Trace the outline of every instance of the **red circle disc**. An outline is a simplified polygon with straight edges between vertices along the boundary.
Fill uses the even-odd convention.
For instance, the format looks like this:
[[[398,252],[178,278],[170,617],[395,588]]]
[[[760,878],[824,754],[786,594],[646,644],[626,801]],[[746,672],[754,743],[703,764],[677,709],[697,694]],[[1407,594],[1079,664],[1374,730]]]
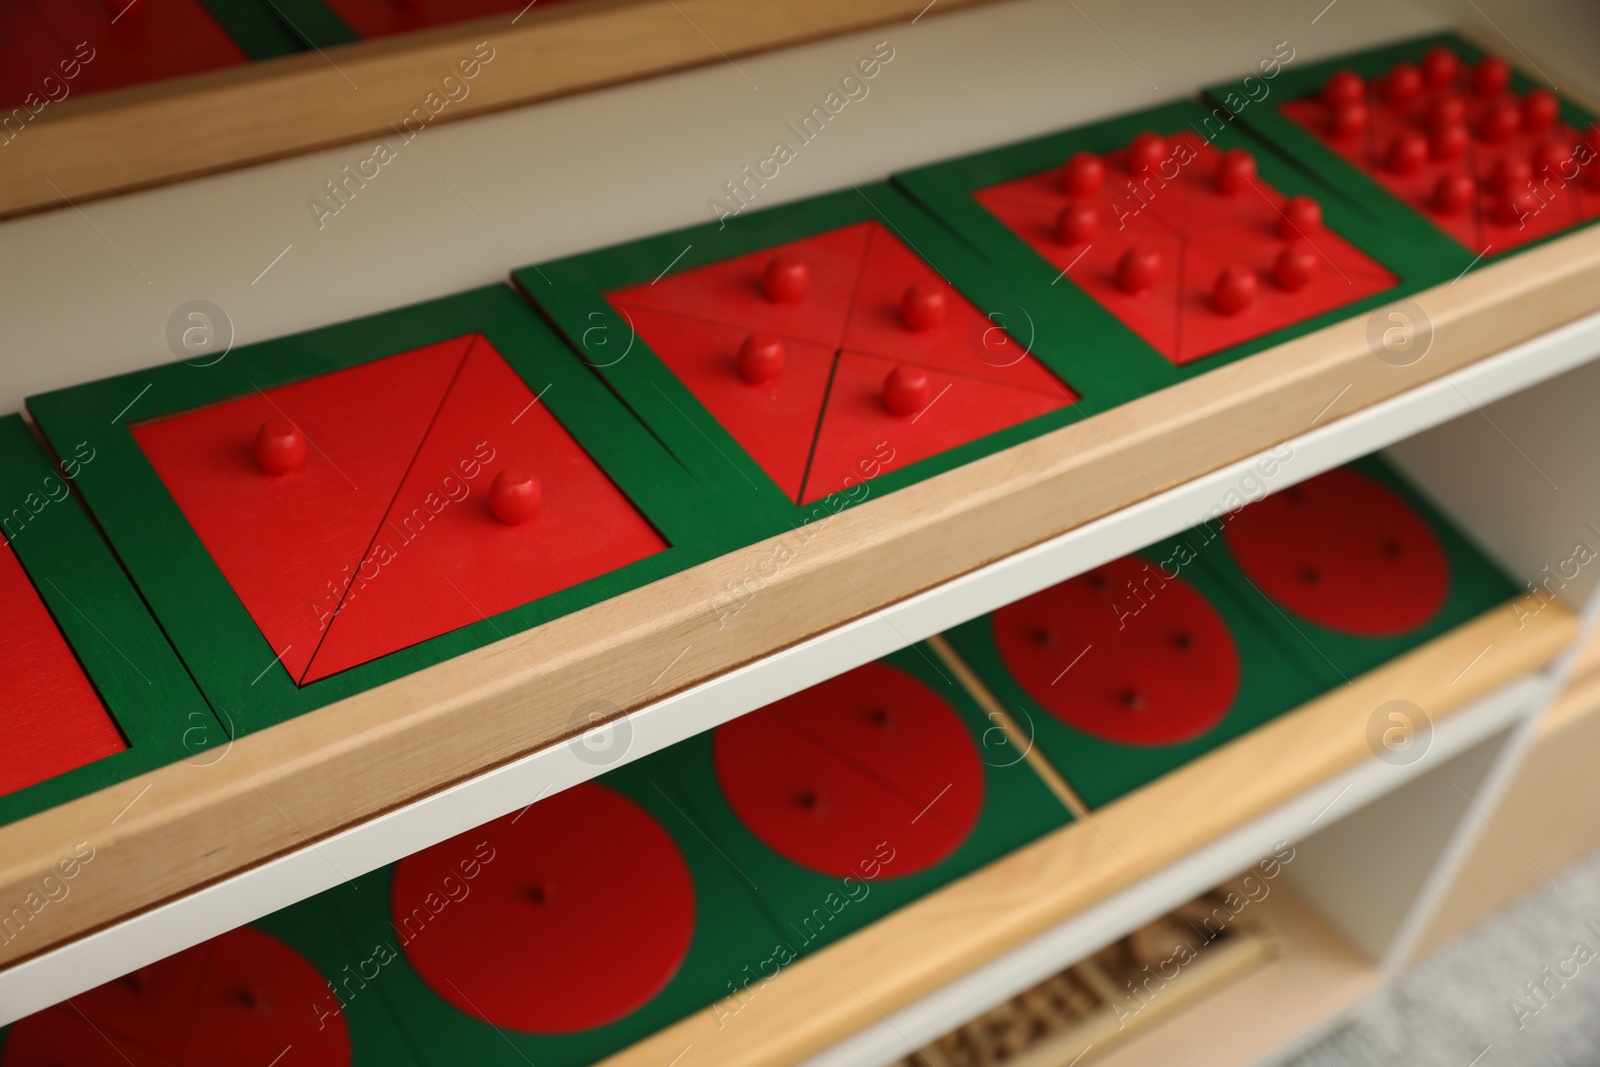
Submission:
[[[408,960],[435,993],[463,1012],[505,1029],[546,1035],[587,1030],[622,1018],[652,999],[676,973],[689,949],[695,922],[695,895],[689,869],[675,842],[651,815],[632,800],[603,786],[587,782],[400,861],[395,867],[390,906]]]
[[[1093,736],[1122,744],[1152,746],[1180,743],[1206,733],[1225,716],[1238,692],[1241,670],[1236,644],[1224,621],[1202,594],[1180,576],[1166,574],[1160,565],[1135,557],[1125,557],[997,610],[992,617],[993,635],[1003,662],[1021,687],[1056,718]]]
[[[17,1022],[9,1034],[0,1062],[9,1067],[64,1063],[111,1067],[268,1062],[292,1045],[294,1063],[317,1067],[348,1067],[352,1056],[347,1026],[339,1005],[319,970],[288,944],[258,929],[244,926]]]
[[[1287,610],[1333,630],[1367,636],[1397,635],[1423,625],[1442,609],[1449,587],[1449,565],[1436,535],[1417,511],[1396,493],[1368,477],[1346,469],[1337,469],[1272,495],[1240,511],[1226,526],[1226,541],[1242,569],[1263,592]]]
[[[744,824],[768,847],[801,866],[833,877],[866,876],[877,864],[886,878],[911,875],[945,860],[968,838],[982,810],[985,774],[972,737],[956,712],[939,694],[915,677],[883,663],[870,663],[718,727],[712,746],[717,777],[728,803]]]

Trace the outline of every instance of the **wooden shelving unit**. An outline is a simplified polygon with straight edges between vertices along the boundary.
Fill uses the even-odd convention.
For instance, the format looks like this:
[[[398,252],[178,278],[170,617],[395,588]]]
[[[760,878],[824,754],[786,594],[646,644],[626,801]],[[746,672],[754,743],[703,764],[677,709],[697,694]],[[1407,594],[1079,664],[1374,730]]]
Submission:
[[[1417,297],[1435,332],[1428,358],[1402,369],[1374,359],[1362,320],[1342,323],[818,523],[747,610],[729,620],[707,606],[779,546],[763,543],[174,766],[0,830],[0,900],[18,898],[76,841],[93,841],[97,858],[67,907],[46,910],[0,950],[0,1024],[597,775],[596,730],[622,759],[638,757],[1197,523],[1225,504],[1264,452],[1290,447],[1274,490],[1382,448],[1511,573],[1532,579],[1561,546],[1570,516],[1544,501],[1492,405],[1540,384],[1594,401],[1600,389],[1584,366],[1600,354],[1600,231],[1588,230],[1480,269]],[[303,202],[345,158],[337,149],[0,225],[0,260],[81,255],[96,314],[44,274],[15,278],[13,342],[38,354],[0,397],[10,408],[25,394],[169,359],[157,320],[140,339],[124,328],[202,293],[230,311],[242,343],[482,283],[526,262],[691,221],[741,162],[875,40],[893,40],[899,57],[853,120],[771,193],[776,203],[929,159],[1171,98],[1247,67],[1276,31],[1312,57],[1441,26],[1439,17],[1402,7],[1320,27],[1282,25],[1245,4],[1201,17],[1174,3],[1163,15],[1172,39],[1151,44],[1161,85],[1104,45],[1152,17],[1106,13],[1090,34],[1081,15],[1034,0],[1013,0],[933,19],[889,3],[872,9],[885,28],[746,59],[743,51],[794,39],[798,30],[749,37],[726,63],[443,127],[328,232],[311,227]],[[1247,867],[1284,841],[1298,849],[1270,906],[1286,947],[1270,968],[1275,1007],[1308,1034],[1377,986],[1409,953],[1476,830],[1470,809],[1496,797],[1559,681],[1590,608],[1586,585],[1525,620],[1510,608],[1486,615],[790,968],[728,1029],[694,1015],[607,1062],[839,1067],[885,1063]],[[1247,982],[1172,1016],[1103,1061],[1126,1064],[1193,1043],[1203,1026],[1230,1019],[1213,1063],[1250,1063],[1283,1043]],[[1435,729],[1428,758],[1400,767],[1377,759],[1365,737],[1373,708],[1399,696],[1426,707]],[[1583,456],[1586,422],[1552,417],[1539,442]],[[1556,475],[1569,499],[1600,500],[1600,480],[1579,471]],[[947,73],[958,61],[991,103],[975,114]],[[610,701],[619,717],[592,730],[577,710]],[[727,101],[723,123],[703,122],[706,99]],[[172,238],[198,224],[200,241]]]

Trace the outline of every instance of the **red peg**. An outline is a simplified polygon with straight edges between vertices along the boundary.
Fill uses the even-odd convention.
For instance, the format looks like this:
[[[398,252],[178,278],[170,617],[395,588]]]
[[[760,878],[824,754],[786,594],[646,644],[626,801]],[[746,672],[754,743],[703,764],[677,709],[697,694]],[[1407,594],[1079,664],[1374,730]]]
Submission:
[[[264,422],[259,429],[254,442],[254,453],[258,464],[264,472],[274,475],[284,475],[300,469],[303,465],[307,455],[308,442],[303,433],[284,417],[273,417]]]
[[[1155,133],[1146,131],[1135,136],[1128,149],[1127,160],[1129,170],[1136,174],[1146,169],[1153,169],[1166,159],[1168,154],[1168,147],[1166,139]]]
[[[1491,190],[1497,193],[1507,193],[1525,188],[1531,182],[1533,175],[1533,168],[1527,159],[1517,154],[1508,154],[1496,162],[1489,176],[1488,185]]]
[[[1464,122],[1466,117],[1466,109],[1464,101],[1459,97],[1454,95],[1440,96],[1429,104],[1424,116],[1425,124],[1431,129]]]
[[[1500,142],[1512,137],[1522,126],[1522,114],[1518,105],[1509,100],[1502,100],[1491,104],[1485,109],[1479,121],[1479,137],[1487,142]]]
[[[769,300],[780,303],[791,303],[800,301],[804,297],[809,281],[809,270],[805,262],[797,257],[780,253],[769,260],[763,273],[762,284],[763,291]]]
[[[1250,187],[1256,175],[1256,165],[1253,155],[1247,150],[1234,148],[1224,152],[1217,170],[1216,183],[1218,190],[1225,195],[1233,195]]]
[[[1217,311],[1225,315],[1235,315],[1246,309],[1256,298],[1258,287],[1256,275],[1249,267],[1237,264],[1224,268],[1215,282],[1213,293],[1213,303]]]
[[[1470,205],[1476,193],[1476,185],[1469,175],[1462,173],[1455,173],[1442,176],[1436,186],[1431,201],[1432,208],[1436,213],[1447,216],[1460,214]]]
[[[1570,169],[1570,165],[1575,153],[1575,146],[1560,138],[1550,138],[1541,143],[1534,151],[1532,159],[1533,173],[1541,178],[1548,174],[1564,179],[1563,175]]]
[[[911,330],[920,332],[934,329],[944,321],[947,305],[944,288],[931,282],[917,282],[908,287],[902,299],[901,316],[906,326]]]
[[[773,334],[759,331],[749,334],[741,344],[738,355],[738,366],[741,377],[752,384],[761,385],[776,381],[781,375],[785,360],[784,346],[780,338]]]
[[[1399,174],[1411,174],[1421,169],[1427,162],[1430,151],[1429,142],[1423,135],[1415,131],[1403,131],[1397,135],[1390,144],[1385,157],[1385,166],[1389,171]]]
[[[1459,122],[1435,127],[1429,135],[1429,154],[1435,160],[1445,161],[1457,159],[1466,151],[1470,142],[1470,136],[1465,125]]]
[[[1423,88],[1423,74],[1414,64],[1402,62],[1392,69],[1380,84],[1380,93],[1384,101],[1391,106],[1400,107],[1412,101]]]
[[[1315,275],[1319,262],[1319,256],[1309,241],[1298,238],[1287,243],[1277,258],[1274,267],[1274,281],[1283,289],[1293,291],[1304,287]]]
[[[1077,203],[1067,205],[1060,213],[1057,221],[1056,238],[1059,243],[1067,245],[1079,244],[1087,241],[1093,236],[1098,224],[1098,213],[1095,207],[1087,204]]]
[[[1331,107],[1363,101],[1366,95],[1366,86],[1360,75],[1348,70],[1342,70],[1333,74],[1324,85],[1321,95],[1323,102]]]
[[[1524,97],[1522,105],[1522,127],[1531,132],[1542,132],[1554,124],[1559,115],[1559,101],[1552,93],[1543,89],[1536,89],[1531,91]]]
[[[1450,85],[1458,74],[1460,67],[1460,61],[1456,54],[1448,47],[1440,45],[1432,48],[1426,53],[1422,62],[1422,73],[1427,86],[1437,89]]]
[[[1355,101],[1350,103],[1338,105],[1332,109],[1328,121],[1328,132],[1333,138],[1341,140],[1353,137],[1365,130],[1371,117],[1368,106],[1363,101]]]
[[[902,416],[913,415],[925,408],[932,398],[932,386],[926,372],[917,366],[901,365],[894,368],[886,377],[883,388],[884,403],[892,413]]]
[[[1509,84],[1511,73],[1510,65],[1504,60],[1494,55],[1485,58],[1472,68],[1469,77],[1469,83],[1474,93],[1486,97],[1497,95],[1505,90]]]
[[[1520,225],[1526,218],[1537,214],[1543,205],[1537,194],[1530,188],[1523,187],[1497,195],[1493,205],[1493,215],[1498,222],[1504,225]]]
[[[1129,249],[1120,260],[1117,270],[1117,284],[1124,292],[1139,293],[1146,291],[1154,285],[1160,274],[1162,265],[1160,252],[1151,246],[1139,245]]]
[[[513,525],[528,521],[537,513],[542,495],[542,488],[537,478],[517,467],[507,467],[498,473],[491,484],[489,491],[489,504],[492,512],[502,522]]]
[[[1084,150],[1074,154],[1062,168],[1061,181],[1063,191],[1069,195],[1084,195],[1091,194],[1100,188],[1105,176],[1104,162],[1095,154]]]
[[[1320,205],[1315,199],[1304,195],[1291,197],[1284,205],[1279,225],[1279,234],[1288,241],[1298,237],[1309,237],[1320,228],[1322,216]]]

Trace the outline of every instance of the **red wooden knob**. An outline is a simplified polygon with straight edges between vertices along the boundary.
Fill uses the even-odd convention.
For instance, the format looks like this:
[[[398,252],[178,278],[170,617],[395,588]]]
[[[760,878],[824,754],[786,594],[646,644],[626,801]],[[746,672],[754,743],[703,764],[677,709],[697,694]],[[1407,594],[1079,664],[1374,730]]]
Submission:
[[[1389,171],[1399,174],[1411,174],[1421,169],[1427,162],[1430,152],[1429,141],[1417,131],[1402,131],[1391,142],[1385,156],[1385,166]]]
[[[1370,117],[1369,108],[1365,102],[1359,100],[1335,106],[1331,111],[1328,123],[1329,135],[1336,139],[1347,139],[1357,135],[1367,128]]]
[[[1147,131],[1136,135],[1128,149],[1127,162],[1130,171],[1136,174],[1146,169],[1153,169],[1168,157],[1168,147],[1166,139],[1155,133]]]
[[[1481,139],[1490,142],[1501,142],[1511,137],[1521,128],[1522,116],[1520,108],[1514,103],[1508,100],[1502,100],[1491,104],[1485,109],[1479,121],[1478,133]]]
[[[1299,237],[1310,237],[1320,228],[1322,217],[1320,205],[1315,199],[1308,196],[1298,195],[1290,198],[1284,205],[1279,225],[1280,236],[1287,240]]]
[[[1224,269],[1219,275],[1215,283],[1213,293],[1213,304],[1219,312],[1225,315],[1234,315],[1243,311],[1254,302],[1259,288],[1255,272],[1245,265],[1234,264]]]
[[[1441,45],[1431,48],[1426,54],[1422,62],[1422,74],[1427,85],[1433,88],[1439,88],[1449,85],[1456,77],[1460,68],[1460,60],[1450,48]]]
[[[254,444],[254,454],[260,468],[268,474],[283,475],[300,469],[306,460],[308,444],[305,435],[286,418],[275,416],[262,424],[257,433]]]
[[[538,479],[520,468],[508,467],[498,473],[491,484],[489,492],[489,505],[494,515],[503,522],[513,525],[523,523],[534,517],[538,510],[542,495],[542,488]]]
[[[1541,132],[1553,125],[1559,115],[1559,101],[1552,93],[1543,89],[1536,89],[1529,92],[1522,102],[1522,126],[1530,132]]]
[[[1532,189],[1524,187],[1510,190],[1497,195],[1493,204],[1492,213],[1496,221],[1504,225],[1519,225],[1527,218],[1537,214],[1544,204]]]
[[[1117,270],[1117,286],[1127,293],[1138,293],[1146,291],[1152,287],[1160,276],[1162,265],[1161,253],[1153,247],[1141,245],[1128,250],[1119,262]]]
[[[1296,238],[1286,244],[1275,261],[1274,270],[1274,280],[1283,289],[1293,291],[1304,287],[1315,275],[1320,257],[1311,243],[1303,238]]]
[[[932,398],[932,386],[926,372],[920,368],[909,365],[901,365],[894,368],[886,377],[883,388],[884,403],[892,413],[902,416],[912,415],[924,409]]]
[[[914,331],[927,331],[938,327],[944,320],[947,308],[945,292],[941,286],[927,282],[917,282],[908,287],[902,299],[901,312],[905,326]]]
[[[1442,215],[1458,215],[1470,205],[1476,193],[1476,184],[1470,176],[1462,173],[1455,173],[1442,176],[1436,186],[1431,201],[1431,205],[1434,211]]]
[[[1060,243],[1070,245],[1087,241],[1093,236],[1098,224],[1098,213],[1095,207],[1082,203],[1068,204],[1060,213],[1057,222],[1056,238]]]
[[[1233,195],[1249,188],[1256,177],[1256,165],[1254,157],[1249,151],[1242,149],[1230,149],[1223,153],[1218,166],[1216,184],[1219,191],[1225,195]]]
[[[1429,136],[1429,154],[1435,160],[1447,161],[1459,158],[1466,150],[1470,142],[1470,138],[1466,125],[1458,122],[1441,125],[1433,128]]]
[[[1069,195],[1086,195],[1095,192],[1103,182],[1105,173],[1104,162],[1095,154],[1084,150],[1074,154],[1062,168],[1061,181],[1063,191]]]
[[[1456,95],[1446,95],[1436,99],[1429,104],[1424,114],[1424,122],[1430,129],[1464,122],[1466,118],[1466,109],[1464,101]]]
[[[1334,107],[1364,100],[1366,95],[1366,86],[1361,76],[1350,70],[1342,70],[1332,74],[1324,85],[1321,96],[1325,104]]]
[[[1550,138],[1543,142],[1535,149],[1532,159],[1533,173],[1542,178],[1547,173],[1560,177],[1567,170],[1575,154],[1575,146],[1559,138]]]
[[[777,380],[782,372],[785,360],[785,351],[781,339],[774,334],[758,331],[750,334],[741,344],[738,356],[738,366],[741,377],[752,384],[761,385]]]
[[[1496,193],[1507,193],[1525,188],[1530,182],[1533,176],[1532,166],[1526,158],[1516,154],[1508,154],[1497,161],[1491,171],[1488,182],[1489,188]]]
[[[1509,65],[1505,60],[1495,56],[1489,56],[1482,60],[1472,68],[1469,77],[1469,83],[1473,91],[1480,96],[1493,96],[1505,90],[1509,84],[1511,73]]]
[[[805,295],[809,280],[809,270],[805,262],[797,257],[786,254],[780,254],[773,257],[767,264],[762,277],[763,292],[772,302],[787,303],[799,302]]]
[[[1391,106],[1400,107],[1409,103],[1416,97],[1423,87],[1423,74],[1415,65],[1402,62],[1394,67],[1380,84],[1380,94],[1385,102]]]

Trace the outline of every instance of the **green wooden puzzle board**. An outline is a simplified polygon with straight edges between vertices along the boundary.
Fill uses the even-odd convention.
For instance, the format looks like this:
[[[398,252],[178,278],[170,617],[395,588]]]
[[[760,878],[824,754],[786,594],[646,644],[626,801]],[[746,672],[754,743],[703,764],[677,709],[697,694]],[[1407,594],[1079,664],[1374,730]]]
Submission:
[[[895,876],[892,860],[882,865],[882,876],[866,882],[867,894],[853,900],[840,879],[808,869],[775,852],[749,829],[724,799],[712,760],[712,731],[692,737],[651,758],[686,796],[695,821],[733,863],[758,887],[755,896],[789,945],[801,956],[820,949],[955,880],[993,862],[1071,821],[1070,812],[1039,778],[1025,758],[1026,750],[1011,743],[928,647],[921,643],[888,655],[881,661],[924,681],[955,709],[968,729],[984,766],[984,799],[979,819],[964,842],[945,860],[909,876]],[[835,911],[827,900],[849,900]],[[819,912],[829,916],[826,922],[813,921]]]
[[[1166,384],[1157,355],[1152,362],[1113,358],[1114,320],[1077,321],[1053,307],[1016,298],[1014,287],[978,261],[937,221],[888,184],[874,184],[653,237],[516,271],[513,278],[614,390],[714,495],[734,501],[753,523],[754,537],[768,536],[913,483],[1107,409]],[[1082,397],[1077,403],[863,482],[869,489],[855,497],[855,486],[802,507],[790,499],[611,307],[602,294],[610,290],[652,280],[668,269],[678,273],[870,219],[881,222],[955,285],[958,291],[999,325],[1032,324],[1030,353]]]
[[[1223,619],[1236,643],[1241,669],[1239,691],[1223,719],[1206,734],[1187,742],[1154,747],[1137,746],[1105,740],[1066,724],[1032,699],[1010,675],[995,643],[988,614],[953,629],[945,636],[1086,804],[1096,809],[1311,699],[1329,686],[1304,661],[1278,627],[1264,625],[1247,598],[1256,594],[1232,570],[1217,536],[1209,539],[1202,527],[1136,553],[1155,565],[1174,558],[1179,541],[1186,541],[1195,555],[1191,562],[1178,568],[1179,577],[1199,591]]]
[[[529,1061],[544,1067],[573,1067],[593,1063],[728,996],[744,981],[746,966],[753,972],[785,940],[754,901],[745,882],[686,815],[688,800],[658,763],[659,754],[610,771],[595,782],[629,797],[648,811],[670,833],[688,863],[695,888],[696,920],[688,955],[668,985],[644,1006],[618,1021],[586,1031],[557,1035],[536,1035],[502,1030],[461,1012],[431,992],[396,944],[389,909],[392,867],[383,868],[323,894],[355,944],[392,944],[401,957],[386,965],[373,985],[400,1020],[421,1061],[431,1067],[452,1067],[460,1063],[521,1065]]]
[[[204,365],[176,363],[31,398],[28,405],[47,437],[59,445],[89,440],[101,455],[78,483],[109,540],[224,724],[234,736],[246,734],[582,608],[720,554],[745,542],[733,536],[717,501],[709,499],[509,287],[494,286],[286,338],[240,348]],[[543,403],[671,546],[625,567],[300,688],[283,669],[265,670],[277,656],[190,526],[129,431],[129,424],[296,381],[473,332],[482,332],[536,395],[548,388]]]
[[[1329,197],[1321,184],[1236,125],[1220,126],[1200,102],[1181,101],[893,175],[893,182],[926,207],[1002,273],[1020,301],[1032,308],[1047,308],[1097,348],[1101,359],[1118,366],[1137,366],[1148,384],[1123,400],[1204,374],[1222,365],[1352,317],[1456,276],[1470,260],[1460,246],[1422,219],[1391,220],[1382,225],[1337,197]],[[1150,131],[1165,135],[1186,130],[1199,135],[1220,151],[1244,147],[1254,154],[1259,177],[1285,195],[1314,195],[1323,207],[1323,223],[1398,277],[1398,286],[1180,366],[1175,366],[1068,278],[1059,278],[1057,270],[973,196],[977,190],[1058,167],[1078,150],[1106,154],[1127,145],[1139,132]]]
[[[20,416],[0,416],[0,517],[10,518],[19,507],[29,517],[24,524],[7,526],[9,543],[129,745],[126,749],[0,798],[0,826],[185,757],[197,765],[197,774],[222,751],[227,737],[84,510],[78,493],[43,504],[36,513],[32,505],[61,491],[56,487],[81,488],[81,477],[109,459],[103,451],[77,452],[79,441],[94,441],[94,435],[63,437],[64,456],[88,457],[75,483],[52,464]]]
[[[1238,108],[1233,120],[1275,147],[1305,178],[1367,216],[1394,240],[1414,239],[1419,229],[1451,246],[1457,264],[1452,278],[1474,263],[1473,253],[1321,141],[1316,135],[1282,114],[1276,105],[1316,93],[1333,72],[1349,69],[1369,80],[1388,72],[1399,61],[1419,62],[1428,49],[1441,44],[1454,50],[1465,64],[1475,63],[1490,53],[1456,34],[1440,34],[1416,38],[1381,48],[1346,55],[1310,65],[1286,67],[1272,83],[1272,93],[1261,106],[1239,106],[1238,82],[1208,86],[1204,93],[1216,106],[1213,122]],[[1559,95],[1561,120],[1581,132],[1594,124],[1597,116]],[[1493,262],[1516,254],[1598,221],[1592,218],[1552,235],[1484,256],[1480,262]],[[1510,88],[1520,95],[1543,85],[1513,67]]]

